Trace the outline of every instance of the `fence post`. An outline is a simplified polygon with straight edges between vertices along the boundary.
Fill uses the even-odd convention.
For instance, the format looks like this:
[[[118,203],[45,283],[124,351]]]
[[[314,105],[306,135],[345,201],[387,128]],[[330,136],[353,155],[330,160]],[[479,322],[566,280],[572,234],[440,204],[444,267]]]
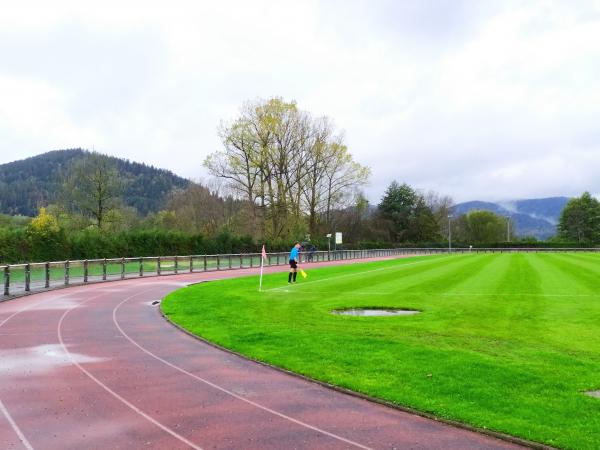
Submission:
[[[203,255],[203,268],[206,273],[207,270],[207,255]]]
[[[142,277],[144,276],[144,270],[143,261],[143,257],[140,257],[139,260],[139,276]]]
[[[49,262],[46,262],[45,265],[44,269],[45,273],[45,288],[49,288],[50,286],[50,266]]]
[[[239,255],[240,261],[240,269],[244,268],[243,267],[243,258],[242,254]]]
[[[174,273],[177,274],[178,272],[178,256],[175,256],[174,259]]]
[[[10,267],[11,266],[7,265],[4,268],[4,295],[7,296],[10,294]]]
[[[228,265],[229,269],[232,269],[232,255],[228,255]]]
[[[87,283],[88,281],[88,260],[84,260],[84,275],[83,279],[84,283]]]
[[[190,256],[189,259],[189,272],[192,273],[193,273],[193,256]]]
[[[25,291],[28,292],[30,291],[30,265],[28,262],[25,267]]]
[[[217,270],[220,270],[220,257],[217,253]]]
[[[64,283],[65,285],[69,285],[70,277],[69,269],[70,269],[69,261],[66,261],[64,265]]]
[[[105,257],[102,263],[102,280],[105,281],[106,281],[107,277],[107,260]]]
[[[157,275],[161,276],[161,261],[160,257],[157,257]]]

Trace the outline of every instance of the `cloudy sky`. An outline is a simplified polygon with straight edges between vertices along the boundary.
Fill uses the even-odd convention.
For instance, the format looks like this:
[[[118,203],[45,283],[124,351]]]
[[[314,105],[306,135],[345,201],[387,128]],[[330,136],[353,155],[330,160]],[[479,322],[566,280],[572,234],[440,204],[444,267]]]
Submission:
[[[392,179],[452,196],[457,201],[476,199],[493,200],[579,194],[584,190],[600,193],[600,25],[600,1],[427,0],[317,1],[132,1],[72,2],[58,1],[4,3],[0,17],[0,164],[55,149],[83,147],[173,170],[177,174],[199,180],[208,177],[201,164],[206,155],[221,148],[216,131],[220,121],[235,118],[243,101],[277,96],[296,101],[303,110],[333,118],[357,161],[372,168],[372,180],[366,194],[375,203]]]

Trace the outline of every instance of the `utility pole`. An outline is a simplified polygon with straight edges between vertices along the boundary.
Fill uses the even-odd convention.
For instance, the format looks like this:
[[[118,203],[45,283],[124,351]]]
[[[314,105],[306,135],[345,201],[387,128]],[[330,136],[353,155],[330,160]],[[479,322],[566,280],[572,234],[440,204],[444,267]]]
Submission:
[[[448,250],[450,254],[452,250],[451,243],[451,220],[452,216],[450,215],[448,215]]]
[[[510,216],[507,216],[507,242],[510,242]]]

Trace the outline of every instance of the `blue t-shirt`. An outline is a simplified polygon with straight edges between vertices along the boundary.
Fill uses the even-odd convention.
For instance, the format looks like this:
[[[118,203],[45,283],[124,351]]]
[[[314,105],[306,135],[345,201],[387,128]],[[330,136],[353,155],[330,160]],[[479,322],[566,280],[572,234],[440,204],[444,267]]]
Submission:
[[[299,250],[298,248],[294,247],[291,250],[289,259],[291,260],[295,260],[298,258]]]

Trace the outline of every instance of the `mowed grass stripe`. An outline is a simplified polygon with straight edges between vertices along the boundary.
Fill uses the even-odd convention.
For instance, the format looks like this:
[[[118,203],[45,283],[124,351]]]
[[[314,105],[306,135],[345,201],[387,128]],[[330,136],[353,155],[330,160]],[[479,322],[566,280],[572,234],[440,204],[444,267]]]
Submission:
[[[597,267],[584,266],[578,261],[574,261],[570,255],[549,254],[551,255],[547,255],[547,261],[555,266],[563,275],[567,277],[572,281],[570,287],[577,286],[577,290],[572,293],[598,293],[600,290],[600,271]]]
[[[256,276],[202,284],[177,291],[166,298],[161,307],[174,320],[194,333],[247,355],[334,384],[442,416],[566,448],[598,448],[600,444],[600,401],[583,395],[581,391],[600,388],[600,303],[593,261],[600,265],[600,255],[591,255],[589,262],[567,255],[537,254],[492,254],[419,258],[411,261],[427,261],[409,266],[410,260],[351,265],[310,270],[309,279],[323,282],[287,287],[285,273],[265,276],[265,286],[284,288],[258,294]],[[393,306],[421,309],[423,313],[415,316],[375,318],[330,315],[331,309],[358,306]],[[375,268],[386,269],[365,273]]]
[[[408,263],[390,266],[373,270],[355,272],[359,266],[346,266],[345,270],[341,276],[319,279],[313,283],[326,282],[330,297],[343,297],[348,293],[359,295],[363,293],[367,295],[371,292],[376,292],[380,294],[401,294],[407,296],[415,294],[425,295],[436,290],[435,286],[449,287],[463,282],[468,278],[476,276],[477,271],[483,269],[487,263],[481,256],[459,255],[450,257],[439,257],[435,259],[418,261],[418,263],[427,263],[427,267]],[[299,284],[290,288],[289,292],[293,292],[299,294],[321,292],[320,287],[309,282]]]
[[[361,279],[369,279],[370,282],[379,276],[388,277],[391,272],[401,270],[404,272],[408,271],[414,266],[420,264],[431,264],[435,265],[441,259],[447,259],[449,256],[428,256],[400,259],[388,261],[346,265],[342,266],[332,267],[326,269],[320,268],[311,269],[311,274],[319,274],[323,273],[327,276],[317,278],[313,277],[308,281],[298,284],[292,286],[284,285],[276,281],[276,286],[264,289],[263,292],[288,290],[291,289],[302,289],[308,286],[310,287],[317,283],[327,283],[331,286],[336,285],[344,285],[351,281],[347,280],[351,278],[355,281]]]

